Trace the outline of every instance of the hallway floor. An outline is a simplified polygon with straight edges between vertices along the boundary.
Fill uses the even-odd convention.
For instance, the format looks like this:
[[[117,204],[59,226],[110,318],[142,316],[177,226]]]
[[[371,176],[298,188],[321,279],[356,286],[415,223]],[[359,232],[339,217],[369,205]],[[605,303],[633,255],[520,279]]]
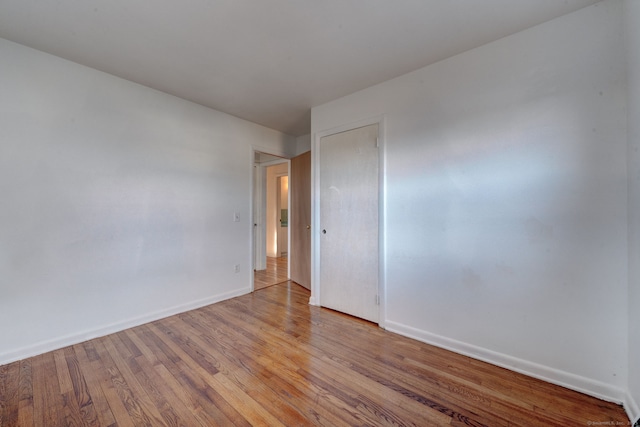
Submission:
[[[288,257],[267,257],[267,268],[264,270],[256,270],[254,273],[254,290],[262,289],[269,286],[284,282],[288,280]]]

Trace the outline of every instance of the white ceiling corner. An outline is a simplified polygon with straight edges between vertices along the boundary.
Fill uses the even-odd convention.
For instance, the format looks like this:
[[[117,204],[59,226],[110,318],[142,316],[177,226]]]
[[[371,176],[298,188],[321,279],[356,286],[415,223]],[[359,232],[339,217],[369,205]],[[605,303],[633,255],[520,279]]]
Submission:
[[[337,0],[165,0],[143,1],[119,0],[0,0],[0,37],[56,55],[295,136],[310,133],[310,108],[479,46],[597,2],[593,0]]]

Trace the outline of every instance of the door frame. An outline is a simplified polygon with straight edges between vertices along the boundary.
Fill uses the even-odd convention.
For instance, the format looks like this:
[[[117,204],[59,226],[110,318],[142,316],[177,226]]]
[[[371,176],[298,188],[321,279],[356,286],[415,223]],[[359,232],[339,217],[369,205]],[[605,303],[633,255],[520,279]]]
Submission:
[[[251,217],[248,225],[250,230],[250,256],[251,264],[249,269],[250,273],[250,291],[254,292],[254,271],[256,252],[256,239],[257,227],[253,225],[258,223],[258,219],[256,216],[256,202],[260,202],[259,213],[263,218],[263,224],[266,214],[264,207],[266,201],[266,191],[263,179],[263,167],[286,162],[287,164],[288,174],[290,174],[290,154],[284,151],[280,151],[276,149],[252,145],[251,150],[250,166],[251,174],[251,186],[249,196]],[[257,152],[276,156],[282,159],[256,165],[255,158]],[[266,240],[263,240],[264,246],[261,253],[266,253]],[[290,245],[290,231],[288,231],[287,237]],[[288,258],[287,262],[288,274],[290,267]],[[290,202],[290,193],[289,195],[289,204]]]
[[[385,241],[386,219],[386,147],[385,116],[376,116],[324,130],[314,132],[312,140],[312,189],[311,210],[312,214],[311,253],[311,294],[309,302],[310,305],[320,306],[321,285],[320,278],[321,261],[320,256],[320,190],[320,159],[319,152],[321,139],[325,137],[378,123],[378,145],[379,149],[378,156],[378,266],[379,323],[380,328],[385,328],[386,318],[386,250]]]

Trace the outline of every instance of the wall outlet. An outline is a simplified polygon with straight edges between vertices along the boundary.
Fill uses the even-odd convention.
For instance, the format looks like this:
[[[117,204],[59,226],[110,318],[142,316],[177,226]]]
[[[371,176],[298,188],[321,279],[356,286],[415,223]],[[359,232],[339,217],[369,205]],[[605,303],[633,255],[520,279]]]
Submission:
[[[235,273],[239,273],[240,271],[240,266],[239,264],[235,264],[234,267],[234,271]]]

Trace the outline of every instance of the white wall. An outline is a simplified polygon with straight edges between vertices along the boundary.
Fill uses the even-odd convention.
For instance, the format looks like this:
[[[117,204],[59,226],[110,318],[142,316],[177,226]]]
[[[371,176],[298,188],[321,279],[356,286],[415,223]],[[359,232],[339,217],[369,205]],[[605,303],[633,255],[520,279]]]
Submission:
[[[250,291],[251,228],[250,224],[252,145],[293,154],[296,140],[280,133],[7,41],[0,40],[0,296],[0,364],[200,305]],[[240,222],[233,222],[233,212],[240,212]],[[241,264],[240,273],[234,273],[234,264]]]
[[[313,109],[312,134],[377,116],[384,115],[385,214],[386,325],[388,329],[602,397],[622,402],[626,388],[628,323],[627,318],[627,215],[625,75],[621,3],[614,0],[598,4]]]
[[[311,137],[310,133],[305,135],[299,136],[296,139],[296,156],[302,154],[311,150]]]
[[[266,242],[267,246],[266,251],[268,257],[280,257],[280,250],[278,247],[278,232],[280,227],[278,225],[279,216],[278,209],[278,202],[277,198],[278,194],[277,188],[278,184],[278,176],[288,175],[288,163],[286,162],[266,167]]]
[[[288,234],[288,222],[283,227],[281,220],[281,211],[286,209],[288,212],[288,201],[289,197],[288,190],[288,176],[282,176],[277,179],[277,191],[279,198],[276,210],[276,223],[278,231],[277,234],[277,252],[278,256],[282,256],[283,254],[288,255]]]
[[[632,419],[640,418],[640,246],[640,120],[640,55],[640,0],[626,0],[624,4],[624,10],[626,33],[627,38],[628,64],[627,76],[628,82],[628,172],[629,194],[629,349],[629,392],[627,398],[627,407]]]

